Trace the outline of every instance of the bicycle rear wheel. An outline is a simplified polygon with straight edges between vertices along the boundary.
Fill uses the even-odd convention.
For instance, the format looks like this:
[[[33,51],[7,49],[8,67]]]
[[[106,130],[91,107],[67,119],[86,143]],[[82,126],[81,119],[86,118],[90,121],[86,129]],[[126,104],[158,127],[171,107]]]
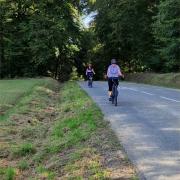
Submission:
[[[112,95],[111,96],[112,100],[112,104],[114,104],[114,100],[116,99],[114,99],[115,95],[114,97],[115,91],[115,86],[113,84],[112,91]]]
[[[114,89],[114,103],[116,107],[117,105],[117,103],[118,91],[116,86]]]
[[[89,87],[93,88],[92,87],[93,79],[92,77],[89,77]]]
[[[90,78],[90,84],[89,82],[91,89],[92,87],[92,80]]]

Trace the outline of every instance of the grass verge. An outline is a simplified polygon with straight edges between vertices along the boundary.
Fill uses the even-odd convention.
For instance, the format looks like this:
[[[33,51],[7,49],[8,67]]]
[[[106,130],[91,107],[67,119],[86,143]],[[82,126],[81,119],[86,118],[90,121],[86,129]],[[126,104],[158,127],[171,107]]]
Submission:
[[[127,74],[126,79],[128,81],[139,83],[149,84],[154,85],[163,86],[167,87],[176,88],[180,89],[180,73],[168,73],[164,74],[150,73],[134,73],[132,74]]]
[[[1,127],[0,132],[0,176],[4,179],[90,179],[111,179],[115,178],[128,179],[137,179],[136,174],[134,169],[127,159],[116,137],[109,127],[109,125],[103,120],[103,116],[99,109],[80,87],[75,82],[71,82],[60,85],[55,81],[48,79],[48,83],[36,85],[28,96],[23,97],[14,109],[5,120],[0,122]]]

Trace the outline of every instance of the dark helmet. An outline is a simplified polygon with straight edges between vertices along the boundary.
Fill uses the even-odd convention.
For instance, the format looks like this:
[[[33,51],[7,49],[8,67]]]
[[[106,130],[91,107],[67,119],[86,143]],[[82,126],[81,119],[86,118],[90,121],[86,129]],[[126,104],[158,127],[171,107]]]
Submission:
[[[116,59],[111,59],[111,64],[116,64]]]

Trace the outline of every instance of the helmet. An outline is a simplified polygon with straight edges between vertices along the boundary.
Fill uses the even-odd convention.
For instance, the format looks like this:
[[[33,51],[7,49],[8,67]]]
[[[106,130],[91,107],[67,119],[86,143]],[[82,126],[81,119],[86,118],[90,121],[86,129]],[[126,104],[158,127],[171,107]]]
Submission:
[[[116,59],[112,59],[111,62],[111,64],[116,64]]]

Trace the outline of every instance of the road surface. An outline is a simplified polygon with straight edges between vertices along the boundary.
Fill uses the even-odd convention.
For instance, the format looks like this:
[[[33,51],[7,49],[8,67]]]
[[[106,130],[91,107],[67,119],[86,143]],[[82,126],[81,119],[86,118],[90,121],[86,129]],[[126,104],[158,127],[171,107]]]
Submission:
[[[180,90],[178,90],[154,86],[132,83],[120,83],[119,91],[118,104],[117,108],[108,101],[107,92],[107,82],[94,82],[94,88],[88,88],[86,82],[80,82],[80,86],[88,93],[101,109],[105,116],[105,119],[110,122],[113,130],[114,130],[125,149],[131,161],[134,163],[138,170],[141,179],[154,180],[180,180]]]

